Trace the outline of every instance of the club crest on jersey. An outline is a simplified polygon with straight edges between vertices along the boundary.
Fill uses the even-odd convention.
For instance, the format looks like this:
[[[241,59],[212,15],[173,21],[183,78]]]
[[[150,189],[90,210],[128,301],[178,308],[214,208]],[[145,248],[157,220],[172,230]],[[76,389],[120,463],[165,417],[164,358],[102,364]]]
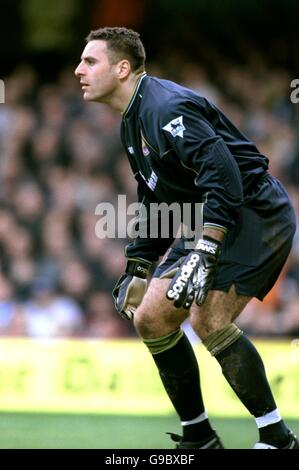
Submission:
[[[146,143],[142,137],[141,141],[142,145],[142,152],[144,156],[148,156],[150,153],[150,151],[146,144]]]
[[[183,134],[186,129],[183,124],[183,116],[179,116],[179,117],[174,119],[164,126],[163,129],[171,133],[173,137],[179,136],[179,137],[183,138]]]

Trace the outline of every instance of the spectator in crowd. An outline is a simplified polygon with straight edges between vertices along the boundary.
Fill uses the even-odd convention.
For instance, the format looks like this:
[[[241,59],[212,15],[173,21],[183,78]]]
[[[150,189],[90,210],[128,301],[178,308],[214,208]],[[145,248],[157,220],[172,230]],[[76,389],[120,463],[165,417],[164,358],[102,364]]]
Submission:
[[[32,286],[31,299],[24,304],[23,311],[25,319],[25,326],[28,336],[36,338],[47,338],[74,337],[81,333],[83,318],[82,312],[79,305],[70,297],[59,295],[52,282],[47,278],[40,278],[34,279]]]

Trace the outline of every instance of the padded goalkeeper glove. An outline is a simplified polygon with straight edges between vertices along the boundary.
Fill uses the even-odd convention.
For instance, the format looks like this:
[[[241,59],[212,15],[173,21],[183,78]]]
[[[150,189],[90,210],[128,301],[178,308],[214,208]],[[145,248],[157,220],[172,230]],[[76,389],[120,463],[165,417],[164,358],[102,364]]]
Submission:
[[[166,295],[169,300],[174,300],[174,307],[189,309],[195,299],[197,306],[201,306],[205,301],[209,290],[212,284],[216,267],[220,253],[221,242],[205,236],[197,244],[196,249],[188,254],[182,261],[179,268],[176,273],[169,286]]]
[[[125,272],[119,279],[112,293],[117,311],[122,317],[128,320],[132,320],[135,312],[137,308],[140,304],[146,291],[148,282],[147,279],[152,262],[139,258],[129,258],[127,264]]]

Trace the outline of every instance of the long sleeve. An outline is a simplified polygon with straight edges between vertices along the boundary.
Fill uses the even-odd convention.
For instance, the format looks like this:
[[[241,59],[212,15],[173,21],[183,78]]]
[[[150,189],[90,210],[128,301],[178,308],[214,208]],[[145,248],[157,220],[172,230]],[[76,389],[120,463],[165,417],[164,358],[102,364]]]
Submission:
[[[160,125],[168,142],[179,158],[182,165],[193,170],[195,175],[194,183],[198,187],[203,198],[204,205],[203,212],[203,219],[204,225],[218,226],[226,230],[235,224],[238,211],[243,202],[243,192],[241,175],[236,161],[222,138],[216,134],[212,126],[197,105],[191,101],[172,103],[166,112],[162,113]]]

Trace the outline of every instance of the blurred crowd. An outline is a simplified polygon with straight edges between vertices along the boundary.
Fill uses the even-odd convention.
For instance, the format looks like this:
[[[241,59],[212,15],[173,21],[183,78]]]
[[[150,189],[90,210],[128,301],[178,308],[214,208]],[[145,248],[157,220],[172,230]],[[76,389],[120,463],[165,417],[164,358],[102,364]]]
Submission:
[[[127,204],[136,200],[136,186],[119,138],[120,116],[102,105],[83,102],[81,90],[72,70],[65,68],[54,83],[39,83],[38,72],[27,64],[19,66],[10,76],[5,78],[5,103],[0,106],[0,336],[109,338],[135,336],[132,325],[118,317],[114,309],[111,291],[125,264],[123,249],[129,240],[114,238],[99,239],[94,231],[99,218],[94,211],[100,202],[116,203],[118,194],[127,194]],[[270,68],[257,57],[250,66],[229,64],[222,59],[213,69],[175,57],[166,65],[149,64],[147,73],[179,81],[215,102],[270,160],[270,171],[285,184],[299,216],[299,174],[298,111],[290,99],[290,83],[292,79],[285,70]],[[297,231],[291,256],[277,284],[263,303],[253,300],[240,318],[239,325],[248,333],[254,335],[299,335],[299,232]]]

